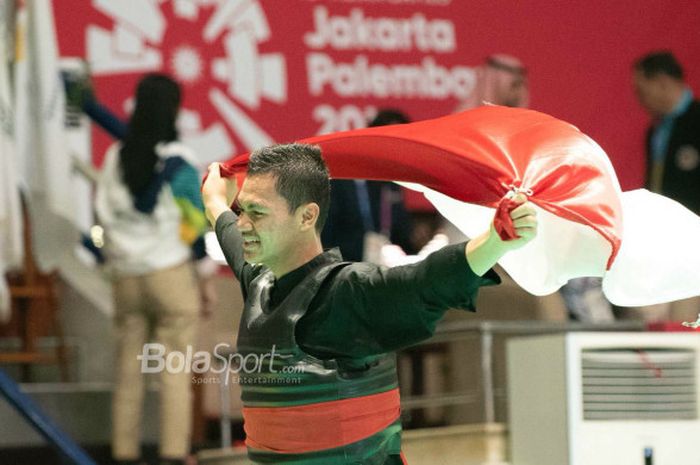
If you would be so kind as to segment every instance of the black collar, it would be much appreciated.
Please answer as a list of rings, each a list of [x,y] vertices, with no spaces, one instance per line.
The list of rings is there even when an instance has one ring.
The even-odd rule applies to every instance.
[[[342,261],[342,257],[338,248],[334,248],[325,251],[299,267],[287,273],[280,278],[276,279],[270,293],[270,309],[274,308],[282,302],[302,280],[314,270],[324,265],[335,262]]]

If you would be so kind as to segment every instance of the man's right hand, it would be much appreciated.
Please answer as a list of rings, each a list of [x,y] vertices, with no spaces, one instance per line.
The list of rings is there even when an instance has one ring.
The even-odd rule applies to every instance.
[[[220,176],[220,163],[213,163],[209,165],[207,178],[202,187],[202,197],[206,211],[206,215],[212,226],[215,227],[216,220],[220,214],[228,210],[235,199],[237,192],[237,185],[235,179],[227,179]]]

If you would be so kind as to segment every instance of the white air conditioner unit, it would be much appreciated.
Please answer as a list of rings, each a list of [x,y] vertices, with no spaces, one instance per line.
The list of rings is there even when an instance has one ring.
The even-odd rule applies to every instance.
[[[512,465],[700,465],[700,433],[698,379],[700,363],[700,333],[641,333],[578,333],[510,339],[507,348],[509,418]]]

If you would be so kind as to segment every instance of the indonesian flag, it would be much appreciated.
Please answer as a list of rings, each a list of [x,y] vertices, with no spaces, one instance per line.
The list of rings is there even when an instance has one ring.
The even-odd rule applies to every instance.
[[[626,306],[647,305],[700,295],[700,249],[694,245],[700,234],[700,218],[674,201],[642,190],[622,194],[613,168],[605,152],[590,138],[568,123],[536,111],[485,105],[479,108],[436,119],[402,125],[376,127],[337,133],[305,139],[299,142],[319,145],[333,178],[385,180],[400,182],[423,193],[443,215],[469,237],[474,237],[489,228],[495,217],[501,237],[507,237],[510,219],[507,214],[509,197],[517,192],[524,192],[539,211],[539,235],[524,247],[506,254],[499,262],[517,283],[533,295],[545,295],[554,292],[572,278],[586,276],[602,276],[605,294],[613,304]],[[249,155],[244,153],[222,166],[222,176],[243,178]]]

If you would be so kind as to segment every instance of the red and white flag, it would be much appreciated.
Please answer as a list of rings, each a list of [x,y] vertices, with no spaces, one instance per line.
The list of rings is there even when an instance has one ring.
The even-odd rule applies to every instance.
[[[444,216],[471,238],[487,230],[499,208],[503,209],[512,193],[524,192],[539,211],[539,236],[521,249],[508,253],[499,262],[518,284],[533,295],[546,295],[556,291],[570,279],[585,276],[602,276],[605,294],[612,303],[625,306],[646,305],[700,295],[700,249],[694,243],[700,235],[700,218],[670,199],[644,191],[622,193],[611,163],[600,146],[574,126],[545,114],[530,110],[492,106],[487,106],[444,117],[410,124],[361,129],[305,139],[300,142],[320,145],[332,177],[401,181],[422,192]],[[244,174],[248,158],[246,153],[222,166],[222,176]]]

